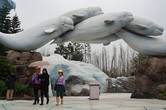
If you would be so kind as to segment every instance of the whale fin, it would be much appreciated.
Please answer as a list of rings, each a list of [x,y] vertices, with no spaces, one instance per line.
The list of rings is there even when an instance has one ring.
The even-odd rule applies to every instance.
[[[44,30],[44,32],[48,34],[55,32],[58,28],[56,27],[51,27]]]
[[[59,46],[64,43],[61,38],[59,39],[54,39],[54,41],[50,43],[50,45],[55,44],[57,44]]]
[[[108,20],[105,20],[104,23],[107,24],[113,24],[115,21],[112,19]]]
[[[138,24],[138,26],[136,23],[135,27],[136,26],[141,29],[147,29],[149,28],[143,25]]]
[[[74,28],[74,26],[72,25],[64,24],[63,27],[68,30],[73,30]]]
[[[55,40],[51,42],[50,45],[55,44],[57,39],[53,39]]]
[[[78,17],[81,18],[85,16],[84,14],[76,13],[78,14],[73,14],[74,17]]]

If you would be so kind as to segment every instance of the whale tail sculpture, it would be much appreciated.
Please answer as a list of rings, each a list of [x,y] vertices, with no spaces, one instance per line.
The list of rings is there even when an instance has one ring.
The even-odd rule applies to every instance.
[[[15,50],[26,51],[36,50],[37,49],[44,45],[53,39],[60,36],[62,34],[70,30],[74,29],[74,23],[72,19],[67,17],[58,17],[60,18],[56,18],[49,20],[45,21],[27,30],[23,31],[19,33],[13,34],[8,34],[0,33],[0,43],[10,48]]]

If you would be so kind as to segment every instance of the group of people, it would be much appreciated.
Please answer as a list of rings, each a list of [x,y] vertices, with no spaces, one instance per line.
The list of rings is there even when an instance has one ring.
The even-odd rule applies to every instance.
[[[45,95],[46,99],[47,99],[46,104],[50,103],[49,102],[49,86],[50,80],[49,75],[47,71],[47,69],[43,69],[41,74],[40,70],[41,72],[41,68],[40,67],[36,67],[35,70],[36,71],[33,75],[32,77],[32,81],[34,86],[34,101],[33,105],[39,104],[39,92],[40,90],[41,101],[40,105],[43,105],[44,104],[44,100],[43,96]],[[65,79],[63,75],[63,70],[59,70],[58,73],[59,75],[56,77],[55,82],[54,90],[56,91],[56,99],[57,103],[56,106],[59,106],[59,96],[61,99],[61,103],[63,106],[63,98],[65,90],[65,86],[64,88],[65,83]],[[16,77],[14,72],[13,70],[9,76],[8,76],[6,80],[7,92],[6,96],[7,100],[13,100],[13,94],[15,87],[15,82],[17,78]]]
[[[44,94],[47,100],[46,104],[50,103],[49,102],[49,98],[48,94],[49,88],[48,90],[49,82],[49,75],[46,69],[43,69],[42,71],[42,75],[40,72],[41,68],[40,67],[36,67],[36,71],[33,75],[32,80],[34,84],[34,93],[35,97],[33,105],[35,105],[39,103],[39,94],[38,94],[40,90],[41,100],[41,104],[39,105],[43,105],[43,100],[44,102],[43,97]]]

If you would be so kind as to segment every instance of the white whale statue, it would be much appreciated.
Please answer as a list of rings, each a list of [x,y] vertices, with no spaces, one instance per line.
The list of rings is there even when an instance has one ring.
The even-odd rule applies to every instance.
[[[124,40],[131,48],[140,53],[145,55],[154,56],[166,56],[166,38],[162,37],[158,38],[149,37],[141,35],[136,34],[122,29],[118,32],[114,34],[116,35]]]
[[[73,23],[74,24],[72,19],[67,17],[58,17],[60,18],[56,18],[48,20],[47,20],[41,23],[34,26],[27,30],[14,34],[8,34],[0,33],[0,43],[12,49],[16,50],[25,51],[29,51],[37,49],[44,45],[53,39],[70,30],[74,29]]]
[[[104,14],[103,13],[100,7],[91,7],[89,8],[85,8],[71,11],[64,14],[57,18],[52,19],[48,20],[36,25],[29,29],[15,34],[5,34],[0,32],[0,43],[12,49],[20,51],[27,51],[36,50],[50,41],[54,39],[54,40],[51,44],[55,43],[59,45],[69,41],[73,42],[82,43],[99,44],[108,45],[112,42],[119,39],[123,39],[131,48],[138,52],[146,55],[155,56],[166,56],[166,38],[160,37],[152,37],[154,36],[158,36],[163,34],[164,28],[157,24],[149,20],[139,17],[134,16],[129,12],[120,12]]]
[[[72,43],[82,43],[95,44],[104,44],[102,45],[107,46],[108,45],[112,42],[120,39],[122,39],[117,36],[113,34],[113,35],[103,37],[95,39],[88,40],[80,41],[75,41]],[[70,42],[71,42],[71,41],[70,40]]]
[[[75,29],[64,34],[59,38],[55,39],[56,40],[51,43],[55,43],[59,45],[64,43],[65,42],[69,41],[74,42],[81,42],[88,41],[96,39],[99,39],[106,36],[109,36],[115,33],[121,29],[121,28],[125,26],[134,19],[131,13],[127,12],[116,12],[118,13],[114,13],[104,14],[92,17],[83,21],[75,26]]]
[[[156,24],[153,22],[144,18],[140,17],[138,17],[134,16],[134,20],[131,22],[126,26],[125,27],[124,29],[128,30],[132,32],[134,32],[138,34],[145,35],[154,36],[158,36],[163,34],[164,28],[157,24]]]
[[[83,21],[84,20],[97,15],[103,14],[102,9],[99,7],[90,7],[86,8],[78,9],[67,12],[60,16],[65,16],[70,18],[74,21],[74,25],[75,25]]]

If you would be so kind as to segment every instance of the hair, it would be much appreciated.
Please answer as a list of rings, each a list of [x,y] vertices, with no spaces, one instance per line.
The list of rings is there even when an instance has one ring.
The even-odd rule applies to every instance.
[[[42,72],[45,71],[46,71],[46,74],[48,74],[47,69],[45,67],[42,71]]]
[[[15,73],[15,71],[13,70],[11,70],[10,73]]]

